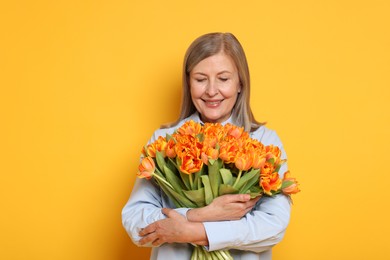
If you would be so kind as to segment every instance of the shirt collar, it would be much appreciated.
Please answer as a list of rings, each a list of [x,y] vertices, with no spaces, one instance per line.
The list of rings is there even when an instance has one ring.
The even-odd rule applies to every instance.
[[[195,113],[191,115],[191,116],[187,119],[192,120],[196,122],[202,124],[200,125],[204,125],[204,122],[201,120],[199,112],[195,112]],[[226,120],[223,122],[221,122],[221,125],[224,125],[230,123],[230,124],[234,124],[233,121],[232,115],[230,115],[230,117]]]

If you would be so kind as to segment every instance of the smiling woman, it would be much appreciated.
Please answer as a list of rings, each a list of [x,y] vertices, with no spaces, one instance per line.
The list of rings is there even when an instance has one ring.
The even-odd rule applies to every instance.
[[[196,252],[192,255],[192,245],[196,245],[207,256],[211,252],[218,254],[229,251],[227,259],[235,258],[256,259],[271,259],[271,248],[281,241],[289,222],[290,214],[290,201],[287,195],[277,194],[271,199],[264,196],[251,198],[250,194],[218,194],[218,189],[214,192],[218,196],[208,202],[207,206],[192,208],[180,207],[172,197],[166,195],[166,190],[152,181],[137,179],[130,198],[122,212],[122,224],[136,245],[153,247],[151,259],[196,259]],[[246,135],[267,146],[275,146],[280,153],[282,162],[287,158],[282,144],[276,133],[255,120],[250,107],[250,82],[248,65],[243,49],[236,37],[230,33],[210,33],[197,38],[190,46],[185,55],[183,67],[183,91],[181,113],[177,122],[164,126],[156,131],[145,148],[145,153],[162,152],[156,164],[161,165],[171,146],[169,142],[181,143],[181,139],[174,134],[182,126],[192,121],[196,124],[218,123],[225,126],[234,125],[246,131]],[[178,154],[183,153],[185,157],[177,156],[178,170],[184,166],[191,169],[198,164],[187,158],[198,158],[203,145],[195,142],[195,146],[187,149],[174,151]],[[224,155],[223,147],[213,147],[217,153],[211,164],[217,165]],[[152,172],[143,173],[149,163],[141,164],[139,175],[148,176],[161,174]],[[287,165],[283,164],[274,175],[282,177],[287,170]],[[253,165],[252,161],[242,161],[237,164],[246,169]],[[182,171],[181,174],[199,174],[202,178],[202,168],[190,172]],[[206,143],[217,145],[218,136],[215,136]],[[165,136],[170,137],[167,143],[159,142]],[[168,168],[162,178],[170,176]],[[158,147],[149,151],[156,143]],[[196,140],[195,135],[188,140]],[[239,180],[241,173],[234,179]],[[207,188],[204,183],[205,194]],[[232,152],[229,147],[228,154]]]
[[[198,63],[190,73],[190,90],[193,103],[200,114],[203,122],[222,122],[227,120],[230,116],[237,99],[237,97],[241,90],[238,72],[234,62],[231,58],[222,51],[221,52],[205,59]]]
[[[230,110],[225,112],[229,113],[237,124],[244,127],[246,131],[252,131],[258,128],[262,124],[256,121],[250,107],[250,77],[248,65],[245,53],[238,39],[232,33],[209,33],[198,38],[190,45],[184,57],[182,81],[182,101],[180,117],[175,123],[166,125],[168,128],[176,125],[182,120],[190,116],[196,112],[200,112],[194,101],[193,91],[198,82],[191,82],[196,73],[200,73],[198,80],[206,80],[204,85],[212,87],[204,94],[221,96],[225,91],[219,94],[220,88],[213,89],[212,83],[222,83],[225,79],[232,82],[226,82],[225,86],[232,86],[236,93],[234,103]],[[218,117],[213,119],[215,121],[223,121],[223,119]],[[213,101],[213,98],[208,97],[204,97],[206,100]],[[201,113],[202,116],[206,116]]]

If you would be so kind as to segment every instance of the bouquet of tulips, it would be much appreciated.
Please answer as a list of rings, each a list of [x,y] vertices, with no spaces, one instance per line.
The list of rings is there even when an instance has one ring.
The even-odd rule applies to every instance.
[[[281,159],[281,150],[276,146],[271,145],[266,146],[249,136],[242,127],[238,127],[231,124],[222,125],[218,123],[207,123],[202,125],[193,121],[187,121],[171,135],[161,136],[154,142],[144,147],[142,153],[142,158],[137,175],[141,178],[152,179],[156,182],[177,207],[193,208],[206,206],[212,202],[214,198],[226,194],[250,194],[252,198],[260,196],[272,196],[282,193],[288,196],[299,192],[298,183],[286,172],[282,180],[279,176],[279,169],[285,161]],[[233,259],[228,250],[206,251],[202,246],[195,246],[191,259]]]

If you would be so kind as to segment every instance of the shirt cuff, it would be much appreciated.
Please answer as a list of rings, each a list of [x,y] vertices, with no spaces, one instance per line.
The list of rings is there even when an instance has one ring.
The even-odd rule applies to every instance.
[[[189,209],[190,211],[190,208],[178,208],[174,209],[174,210],[183,216],[187,219],[187,213]]]
[[[233,221],[219,221],[217,222],[203,222],[204,227],[206,232],[209,244],[208,249],[210,251],[224,249],[228,247],[235,246],[240,244],[240,235],[239,230],[245,230],[240,228],[236,230],[233,229],[231,223]],[[236,221],[235,225],[236,229],[240,222]]]

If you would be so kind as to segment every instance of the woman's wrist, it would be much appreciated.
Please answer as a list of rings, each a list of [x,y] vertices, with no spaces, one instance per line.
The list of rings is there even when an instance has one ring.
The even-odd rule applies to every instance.
[[[189,231],[190,241],[188,242],[195,244],[203,246],[207,246],[208,244],[208,240],[206,232],[204,227],[202,223],[196,222],[189,222],[188,231]]]
[[[188,210],[186,214],[186,217],[188,221],[193,222],[201,222],[206,221],[205,216],[206,215],[202,213],[205,213],[204,208],[193,208],[189,210]]]

